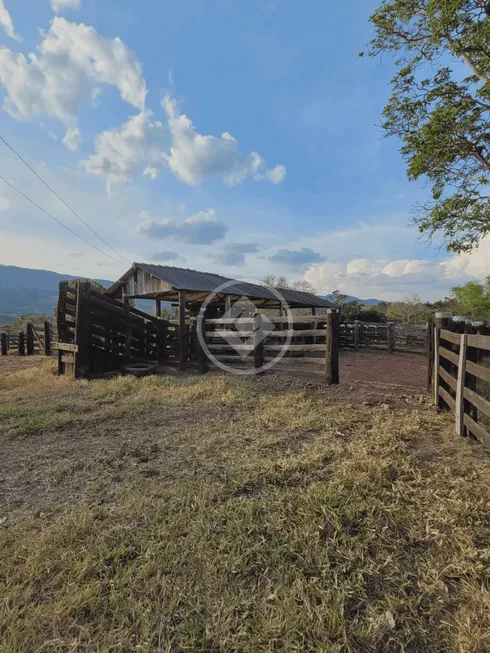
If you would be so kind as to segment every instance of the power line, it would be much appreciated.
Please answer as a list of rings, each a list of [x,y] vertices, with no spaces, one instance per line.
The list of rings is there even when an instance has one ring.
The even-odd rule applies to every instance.
[[[88,245],[92,247],[98,251],[102,254],[119,263],[118,259],[115,258],[95,245],[91,243],[84,238],[78,234],[65,224],[59,220],[47,211],[24,193],[0,175],[0,180],[5,183],[44,213],[56,222],[78,238]]]
[[[32,167],[0,134],[0,139],[33,173],[74,215],[98,238],[116,254],[126,262],[130,263],[130,261],[121,254],[96,232],[73,208],[49,185]]]

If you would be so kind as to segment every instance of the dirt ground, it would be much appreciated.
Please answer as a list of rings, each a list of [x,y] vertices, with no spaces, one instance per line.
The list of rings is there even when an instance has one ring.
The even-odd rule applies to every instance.
[[[119,463],[111,468],[111,473],[97,465],[95,474],[87,474],[88,469],[83,460],[91,459],[97,450],[96,458],[107,459],[133,457],[125,451],[134,448],[135,428],[134,415],[130,414],[125,418],[104,420],[97,426],[92,422],[61,428],[46,428],[31,437],[7,437],[3,443],[3,455],[0,461],[0,510],[9,512],[29,507],[30,511],[48,512],[56,505],[56,512],[65,504],[72,504],[97,478],[103,488],[104,502],[116,491],[121,470]],[[292,393],[303,392],[326,398],[329,402],[387,409],[408,411],[433,410],[426,393],[426,358],[420,355],[396,353],[392,355],[380,351],[356,352],[340,352],[340,385],[327,387],[322,379],[321,363],[317,371],[271,372],[251,380],[256,383],[259,394],[266,396],[281,392]],[[161,410],[152,408],[137,417],[138,444],[131,475],[163,475],[169,483],[173,477],[161,468],[155,469],[155,452],[148,454],[146,444],[153,442],[155,433],[164,432],[166,441],[178,442],[184,431],[191,430],[194,423],[216,419],[220,421],[230,419],[234,411],[233,406],[222,406],[216,416],[208,407],[190,403],[183,412],[181,406],[166,406],[163,424]],[[25,357],[9,356],[0,358],[0,381],[14,373],[41,367],[47,360],[40,356]],[[178,381],[198,376],[194,369],[182,374],[170,368],[165,376]],[[210,371],[204,378],[233,381],[233,375]],[[64,409],[70,409],[71,397],[76,404],[76,395],[71,395],[65,401]],[[46,389],[45,401],[52,402],[52,389]],[[108,381],[88,382],[105,384]],[[42,434],[42,448],[38,441]],[[235,377],[237,381],[246,379]]]

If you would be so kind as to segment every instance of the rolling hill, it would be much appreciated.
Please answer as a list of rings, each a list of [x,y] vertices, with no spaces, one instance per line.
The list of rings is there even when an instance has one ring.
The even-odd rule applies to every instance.
[[[59,282],[79,278],[75,276],[44,270],[31,269],[14,266],[0,265],[0,323],[13,323],[20,315],[34,313],[42,313],[46,315],[52,315],[57,299]],[[109,286],[112,282],[107,280],[95,279],[104,286]]]

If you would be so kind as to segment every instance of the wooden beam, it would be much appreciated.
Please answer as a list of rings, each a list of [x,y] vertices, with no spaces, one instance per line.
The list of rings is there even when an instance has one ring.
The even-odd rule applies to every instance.
[[[326,383],[329,385],[335,385],[339,384],[339,332],[340,328],[339,323],[339,314],[335,311],[329,309],[326,316],[326,338],[325,363]]]
[[[155,301],[155,317],[160,318],[161,316],[161,301],[162,300],[158,299],[156,300]]]
[[[179,291],[179,349],[180,347],[179,356],[179,369],[184,371],[187,358],[187,342],[186,319],[186,296],[184,291]]]
[[[254,320],[253,352],[254,356],[254,367],[258,375],[264,374],[262,370],[264,363],[264,341],[262,325],[262,317],[260,313],[255,315]]]
[[[44,352],[46,356],[50,356],[52,351],[51,344],[51,325],[49,321],[45,319],[44,324]]]
[[[461,334],[460,339],[460,349],[458,367],[457,386],[456,390],[455,423],[456,434],[460,436],[464,436],[464,390],[465,384],[466,362],[468,338],[468,334]]]
[[[433,400],[435,405],[444,408],[444,400],[439,391],[440,385],[439,379],[440,381],[439,369],[441,365],[449,372],[449,368],[445,361],[441,361],[442,350],[448,351],[441,347],[440,346],[440,338],[441,330],[448,329],[451,323],[452,313],[448,312],[440,312],[435,314],[434,325],[435,323],[434,334],[434,369],[433,378],[434,382],[433,391]]]

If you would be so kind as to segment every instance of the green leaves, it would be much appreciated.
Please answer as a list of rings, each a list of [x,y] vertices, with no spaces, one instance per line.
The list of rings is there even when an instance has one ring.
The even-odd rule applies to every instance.
[[[489,183],[490,173],[490,21],[483,0],[385,0],[371,18],[376,31],[367,54],[374,56],[386,51],[396,55],[399,70],[391,83],[392,95],[383,113],[385,134],[396,136],[402,140],[401,154],[406,158],[408,179],[428,178],[432,188],[432,199],[418,212],[415,220],[422,233],[440,232],[446,238],[449,250],[460,251],[470,248],[484,235],[490,231]],[[466,67],[468,77],[461,75]]]

